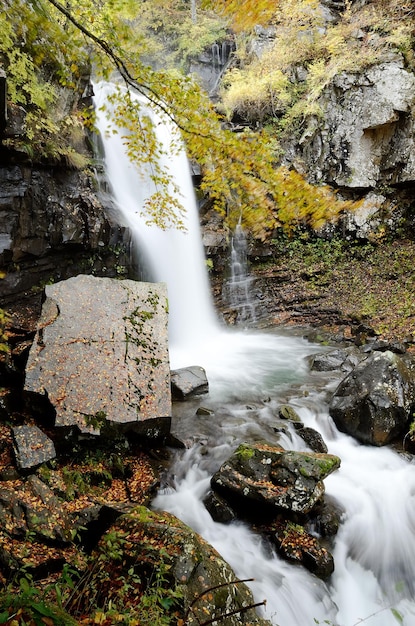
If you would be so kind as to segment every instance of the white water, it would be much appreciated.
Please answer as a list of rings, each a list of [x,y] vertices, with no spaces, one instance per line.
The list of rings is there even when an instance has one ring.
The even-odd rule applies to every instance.
[[[228,303],[233,310],[237,312],[237,323],[248,322],[252,325],[256,322],[255,300],[253,290],[253,279],[249,275],[247,270],[248,266],[247,260],[248,250],[246,236],[240,223],[238,223],[232,236],[231,242],[230,259],[230,277],[225,283],[222,292],[222,297],[225,303]]]
[[[170,163],[171,171],[186,179],[184,196],[189,212],[189,233],[162,233],[144,226],[137,213],[143,194],[143,181],[125,157],[120,137],[113,135],[104,139],[107,171],[115,199],[136,236],[154,258],[154,276],[168,284],[171,316],[171,358],[173,367],[198,364],[206,368],[211,390],[200,402],[216,411],[212,417],[195,417],[197,402],[183,403],[174,424],[175,433],[195,445],[178,457],[171,473],[170,484],[156,499],[154,507],[171,511],[201,534],[225,557],[240,578],[256,578],[251,585],[256,601],[267,600],[265,616],[278,626],[306,626],[329,620],[339,626],[354,626],[363,622],[369,626],[391,626],[398,623],[390,609],[400,611],[403,626],[415,626],[415,465],[390,450],[362,446],[337,431],[328,415],[327,399],[336,382],[335,378],[309,373],[305,357],[318,349],[299,337],[279,332],[232,332],[220,326],[212,310],[198,229],[198,222],[185,155]],[[277,407],[287,401],[297,410],[305,424],[321,432],[331,452],[342,458],[341,469],[325,480],[326,491],[338,501],[345,511],[334,549],[335,571],[327,585],[304,570],[265,552],[258,537],[242,524],[223,525],[213,522],[201,501],[208,489],[210,477],[240,441],[253,441],[264,438],[278,441],[272,426]],[[287,448],[305,449],[305,443],[293,433],[279,441]],[[97,101],[105,99],[108,87],[96,85]],[[100,115],[97,123],[103,134],[106,122]],[[173,131],[160,128],[162,134]]]

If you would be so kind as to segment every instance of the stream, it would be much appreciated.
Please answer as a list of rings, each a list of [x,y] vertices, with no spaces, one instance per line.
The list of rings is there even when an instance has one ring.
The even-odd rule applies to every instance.
[[[184,150],[173,156],[166,152],[165,163],[181,188],[180,200],[187,208],[186,231],[164,231],[145,224],[139,208],[154,190],[126,156],[121,134],[106,133],[108,120],[100,108],[113,88],[107,83],[94,85],[99,127],[105,154],[105,169],[114,200],[120,212],[120,221],[131,229],[136,247],[147,259],[149,280],[167,282],[169,297],[169,336],[171,369],[193,365],[204,366],[209,382],[209,394],[187,402],[174,404],[172,432],[186,443],[188,449],[178,452],[165,483],[153,503],[153,508],[171,512],[197,531],[223,555],[240,579],[254,578],[250,586],[257,602],[267,599],[263,615],[276,626],[311,626],[317,623],[352,626],[363,623],[369,626],[415,625],[415,463],[390,449],[364,446],[338,431],[328,413],[328,401],[340,379],[340,373],[318,373],[310,370],[308,356],[325,349],[309,342],[298,333],[277,328],[266,330],[226,328],[217,317],[212,304],[189,165]],[[330,452],[341,457],[341,468],[325,479],[326,493],[338,502],[344,513],[332,550],[336,569],[327,583],[300,567],[284,561],[274,553],[243,523],[221,524],[214,522],[202,503],[209,488],[210,478],[241,441],[251,442],[265,439],[289,449],[306,450],[306,445],[293,430],[283,434],[275,432],[273,427],[280,404],[288,404],[296,410],[305,425],[321,432]],[[167,145],[176,132],[165,120],[153,117],[160,141]],[[208,408],[213,414],[206,416],[195,415],[199,405]],[[148,115],[154,116],[142,99],[143,110]]]

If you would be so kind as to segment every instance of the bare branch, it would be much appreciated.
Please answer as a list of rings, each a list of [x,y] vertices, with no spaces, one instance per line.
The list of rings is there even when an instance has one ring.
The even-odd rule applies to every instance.
[[[232,585],[237,585],[241,583],[250,582],[254,581],[253,577],[248,579],[239,579],[219,584],[208,588],[201,592],[192,602],[189,606],[185,616],[186,621],[188,618],[191,611],[194,615],[193,607],[202,597],[209,593],[218,589]],[[226,618],[235,615],[246,612],[251,609],[266,605],[265,599],[263,602],[251,604],[245,607],[239,608],[222,614],[202,623],[199,622],[199,626],[207,626],[217,621],[221,621]]]

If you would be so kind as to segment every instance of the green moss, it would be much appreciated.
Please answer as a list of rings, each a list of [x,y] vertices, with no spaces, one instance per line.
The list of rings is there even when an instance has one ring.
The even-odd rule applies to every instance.
[[[255,451],[252,447],[247,444],[240,444],[236,451],[235,450],[235,455],[241,460],[249,460],[254,457],[255,453]]]

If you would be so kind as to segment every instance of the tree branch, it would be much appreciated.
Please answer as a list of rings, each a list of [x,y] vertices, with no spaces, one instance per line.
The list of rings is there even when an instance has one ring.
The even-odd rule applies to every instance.
[[[191,133],[205,139],[216,139],[210,135],[205,135],[196,131],[191,131],[179,123],[171,112],[168,103],[161,98],[151,87],[132,76],[124,62],[114,51],[107,41],[97,36],[89,30],[72,15],[70,11],[57,0],[46,0],[51,4],[61,13],[78,29],[88,38],[92,40],[111,60],[128,87],[132,87],[149,100],[153,104],[157,107],[182,131],[186,133]]]

